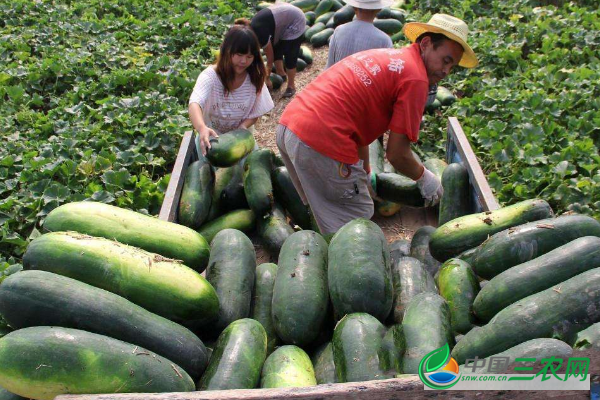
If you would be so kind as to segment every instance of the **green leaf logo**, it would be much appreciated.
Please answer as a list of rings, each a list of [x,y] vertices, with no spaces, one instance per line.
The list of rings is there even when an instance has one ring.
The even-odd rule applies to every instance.
[[[449,359],[450,351],[448,343],[447,342],[444,346],[429,353],[425,357],[426,361],[427,360],[425,368],[427,373],[434,371],[444,366]]]
[[[448,342],[443,346],[434,350],[423,357],[419,364],[418,370],[418,374],[422,382],[427,386],[433,389],[447,389],[455,385],[459,380],[457,365],[453,364],[452,371],[445,371],[446,373],[450,373],[455,376],[449,383],[447,380],[441,381],[436,380],[436,376],[440,375],[437,371],[444,367],[452,360],[450,356],[450,348]],[[445,374],[444,378],[448,378]]]

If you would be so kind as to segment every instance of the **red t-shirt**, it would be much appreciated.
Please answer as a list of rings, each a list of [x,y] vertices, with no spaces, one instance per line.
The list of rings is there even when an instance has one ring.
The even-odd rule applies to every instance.
[[[420,124],[426,103],[429,85],[426,70],[421,58],[418,45],[414,44],[401,49],[373,49],[357,53],[344,59],[325,71],[312,82],[289,103],[281,117],[280,123],[290,129],[306,144],[318,152],[343,163],[352,164],[358,162],[358,147],[367,146],[388,130],[397,133],[407,135],[411,142],[417,141]]]

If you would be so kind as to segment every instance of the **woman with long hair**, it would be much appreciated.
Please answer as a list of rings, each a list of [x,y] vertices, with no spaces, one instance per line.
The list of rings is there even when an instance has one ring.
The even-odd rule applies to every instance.
[[[266,69],[260,54],[260,47],[259,42],[254,32],[246,21],[240,20],[226,32],[216,64],[205,69],[198,77],[194,88],[189,100],[189,115],[193,126],[199,134],[200,150],[204,156],[210,147],[209,139],[238,128],[249,128],[256,122],[258,118],[272,109],[274,104],[266,87],[265,82],[268,76]]]

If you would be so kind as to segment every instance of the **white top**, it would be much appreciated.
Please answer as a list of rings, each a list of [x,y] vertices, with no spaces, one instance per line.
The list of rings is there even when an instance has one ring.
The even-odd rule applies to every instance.
[[[366,50],[378,48],[392,48],[393,44],[389,36],[385,33],[377,28],[371,23],[359,20],[354,21],[338,26],[335,30],[332,36],[329,44],[328,59],[326,68],[330,67],[334,64],[348,56]]]
[[[258,96],[255,87],[252,83],[248,74],[242,85],[225,96],[225,89],[213,66],[205,69],[198,77],[194,88],[189,100],[189,104],[196,103],[201,107],[205,124],[213,129],[219,134],[225,133],[237,128],[246,119],[257,118],[270,111],[275,106],[265,84]]]

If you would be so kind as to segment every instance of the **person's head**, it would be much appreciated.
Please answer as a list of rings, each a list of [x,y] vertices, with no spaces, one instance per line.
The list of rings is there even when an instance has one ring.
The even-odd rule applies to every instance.
[[[353,7],[357,18],[364,21],[372,21],[380,10],[384,8],[392,5],[394,0],[344,0],[345,3]]]
[[[260,54],[260,46],[257,37],[251,28],[247,19],[237,19],[234,24],[228,31],[220,47],[219,56],[217,60],[216,71],[224,86],[227,92],[231,91],[235,78],[246,72],[249,74],[252,84],[256,87],[257,93],[261,90],[265,81],[267,75],[263,60]]]
[[[376,9],[367,9],[355,7],[353,7],[355,12],[356,18],[363,21],[368,21],[372,22],[375,18],[376,16],[381,10],[380,8]]]
[[[403,29],[404,34],[411,42],[418,43],[422,59],[426,68],[430,84],[435,84],[448,75],[454,66],[459,65],[470,69],[477,65],[478,61],[472,49],[467,43],[468,27],[462,20],[445,14],[434,14],[427,24],[414,22],[406,24]]]
[[[452,68],[456,66],[462,58],[464,51],[463,47],[458,43],[449,39],[441,34],[427,32],[421,35],[416,41],[419,45],[421,53],[421,57],[425,66],[430,84],[436,84],[450,74]]]

